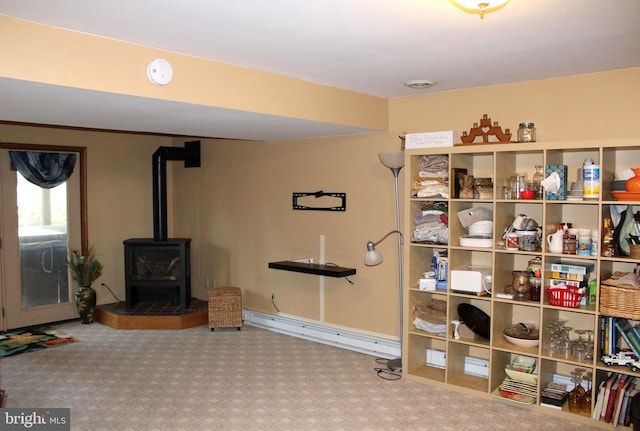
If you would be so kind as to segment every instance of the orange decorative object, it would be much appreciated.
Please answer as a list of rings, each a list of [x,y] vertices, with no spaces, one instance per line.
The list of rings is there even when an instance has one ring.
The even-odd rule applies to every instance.
[[[626,182],[626,191],[628,192],[632,192],[636,193],[640,192],[640,168],[632,168],[635,174],[635,177],[629,178]]]
[[[491,123],[491,119],[485,113],[479,124],[475,122],[469,132],[463,131],[461,141],[466,144],[474,143],[474,140],[478,137],[482,137],[482,143],[489,143],[489,136],[494,136],[498,139],[499,143],[509,143],[511,138],[511,133],[509,129],[507,129],[503,132],[501,128],[498,124],[498,122]]]

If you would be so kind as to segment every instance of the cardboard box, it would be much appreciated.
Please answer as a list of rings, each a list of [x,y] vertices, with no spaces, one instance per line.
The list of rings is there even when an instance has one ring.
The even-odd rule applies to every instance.
[[[555,172],[559,175],[560,179],[560,186],[558,192],[553,192],[545,191],[545,198],[548,200],[567,200],[567,186],[568,188],[567,172],[568,168],[567,165],[547,165],[545,171],[545,178]]]
[[[459,142],[457,132],[453,131],[441,131],[439,132],[411,133],[405,134],[405,149],[418,149],[423,148],[446,147],[450,147]]]

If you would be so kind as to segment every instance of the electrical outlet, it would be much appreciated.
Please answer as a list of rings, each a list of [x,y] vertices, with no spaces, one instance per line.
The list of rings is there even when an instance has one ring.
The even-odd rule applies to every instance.
[[[294,260],[294,262],[299,263],[313,264],[314,262],[314,258],[304,258],[306,259],[302,259]]]

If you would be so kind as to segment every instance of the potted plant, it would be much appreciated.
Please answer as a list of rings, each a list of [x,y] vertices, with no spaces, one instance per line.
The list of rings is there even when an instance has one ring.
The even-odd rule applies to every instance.
[[[91,286],[94,281],[101,276],[103,265],[97,260],[94,246],[90,246],[85,255],[77,250],[70,250],[69,255],[66,261],[71,278],[81,287],[76,291],[75,298],[76,306],[80,315],[81,322],[87,324],[93,322],[96,303],[96,292]]]

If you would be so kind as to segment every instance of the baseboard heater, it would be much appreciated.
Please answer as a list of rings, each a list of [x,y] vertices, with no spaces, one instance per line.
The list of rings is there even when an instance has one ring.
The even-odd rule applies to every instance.
[[[243,310],[244,324],[257,327],[284,334],[346,349],[374,356],[392,359],[400,356],[400,342],[394,341],[372,335],[367,335],[327,325],[320,322],[301,320],[293,318],[266,314],[252,311]]]

